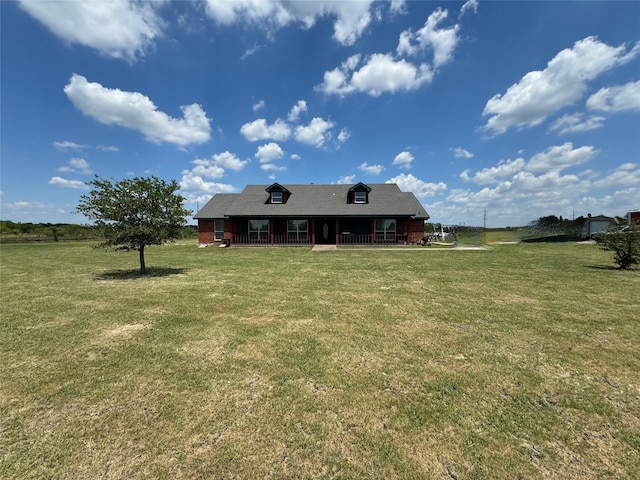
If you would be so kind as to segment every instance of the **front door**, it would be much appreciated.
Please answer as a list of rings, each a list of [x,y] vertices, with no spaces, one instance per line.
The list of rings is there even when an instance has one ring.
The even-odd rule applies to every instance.
[[[316,220],[315,225],[316,225],[315,240],[316,244],[335,244],[336,240],[335,219],[331,218],[322,218]]]

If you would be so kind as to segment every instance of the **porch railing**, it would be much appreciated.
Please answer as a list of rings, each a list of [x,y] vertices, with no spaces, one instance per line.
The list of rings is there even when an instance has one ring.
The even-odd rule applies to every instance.
[[[312,236],[308,234],[279,234],[273,236],[273,243],[270,235],[264,234],[255,235],[234,235],[231,241],[232,245],[260,246],[273,245],[312,245]],[[353,234],[342,233],[338,235],[338,243],[342,245],[393,245],[404,244],[406,241],[406,234]]]
[[[273,235],[273,244],[270,235],[262,234],[260,235],[234,235],[232,239],[232,245],[311,245],[311,236],[306,234],[289,234]]]
[[[269,235],[233,235],[231,245],[270,245],[271,243]]]
[[[406,234],[402,233],[396,234],[377,234],[373,235],[369,234],[349,234],[341,233],[338,239],[340,244],[349,245],[381,245],[404,244],[406,240]]]

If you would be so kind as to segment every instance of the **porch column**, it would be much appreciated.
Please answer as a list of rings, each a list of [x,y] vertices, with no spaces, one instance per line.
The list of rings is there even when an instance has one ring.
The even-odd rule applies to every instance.
[[[404,218],[402,223],[403,225],[403,232],[404,242],[403,242],[405,245],[409,243],[408,238],[409,224],[409,220]]]
[[[315,218],[312,218],[311,221],[311,241],[312,245],[315,245],[316,243],[316,235],[315,222]]]
[[[375,218],[372,218],[371,221],[370,233],[371,235],[371,243],[372,245],[375,244]]]
[[[339,218],[336,217],[335,224],[336,233],[335,234],[335,242],[337,246],[339,243]]]
[[[274,239],[275,241],[274,230],[274,222],[272,218],[270,218],[268,219],[269,223],[269,228],[270,244],[273,245],[275,244]]]

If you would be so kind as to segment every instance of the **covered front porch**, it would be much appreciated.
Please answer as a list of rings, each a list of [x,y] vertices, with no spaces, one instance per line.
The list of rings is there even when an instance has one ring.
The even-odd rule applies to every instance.
[[[272,218],[262,219],[238,219],[228,220],[230,229],[225,228],[225,240],[232,245],[251,246],[264,246],[271,245],[292,246],[324,244],[347,245],[401,245],[419,241],[423,234],[423,222],[407,219],[385,218],[361,218],[322,217],[302,219]]]

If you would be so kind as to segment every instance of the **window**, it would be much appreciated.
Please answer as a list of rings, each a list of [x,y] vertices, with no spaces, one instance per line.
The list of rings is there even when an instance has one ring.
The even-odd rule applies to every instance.
[[[249,235],[252,237],[257,237],[261,238],[264,237],[268,237],[269,233],[269,221],[266,219],[250,219],[249,222]]]
[[[304,219],[291,219],[293,220],[288,220],[287,225],[288,235],[289,239],[305,239],[308,234],[308,221]]]
[[[272,191],[271,194],[271,203],[283,203],[283,192],[281,191]]]
[[[224,237],[224,220],[214,220],[214,241],[222,241]]]
[[[349,188],[348,193],[347,202],[357,204],[364,204],[368,203],[368,194],[371,190],[370,187],[360,182],[356,184]]]
[[[355,191],[354,194],[354,203],[366,203],[367,201],[367,192],[365,191]]]
[[[396,220],[387,218],[379,218],[375,220],[375,225],[376,239],[385,240],[395,240],[396,230]]]
[[[288,189],[277,183],[274,183],[264,190],[269,193],[269,197],[265,201],[265,203],[276,204],[286,204],[291,193]]]

